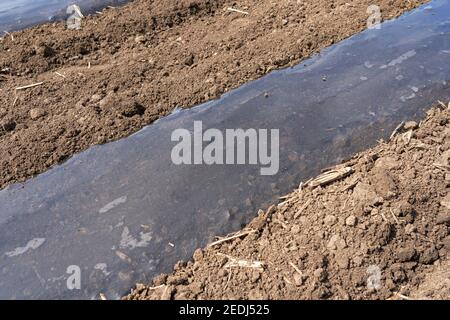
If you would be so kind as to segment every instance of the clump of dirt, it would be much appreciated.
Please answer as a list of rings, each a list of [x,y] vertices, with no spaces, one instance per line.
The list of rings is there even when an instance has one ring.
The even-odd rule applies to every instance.
[[[254,0],[233,1],[225,0],[136,0],[122,8],[104,10],[101,15],[84,18],[81,30],[67,30],[63,22],[43,25],[6,35],[0,42],[0,172],[0,189],[11,183],[24,180],[91,146],[124,137],[172,111],[176,107],[186,108],[217,97],[222,93],[276,69],[294,64],[325,47],[364,29],[368,18],[367,7],[373,3],[369,0],[321,0],[289,1]],[[390,19],[425,2],[425,0],[379,0],[383,19]],[[44,84],[16,92],[15,88],[40,82]],[[249,13],[230,12],[229,6]]]
[[[140,284],[124,299],[404,299],[435,298],[450,299],[450,276],[448,255],[450,248],[450,103],[448,107],[431,109],[421,123],[409,122],[388,142],[381,142],[373,148],[358,154],[348,161],[306,183],[265,211],[260,210],[257,217],[243,230],[195,252],[192,261],[176,263],[172,273],[156,277],[150,286]]]

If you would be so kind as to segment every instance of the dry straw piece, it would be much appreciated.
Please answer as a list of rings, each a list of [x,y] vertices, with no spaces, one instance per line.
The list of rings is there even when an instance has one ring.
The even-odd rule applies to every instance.
[[[240,232],[231,236],[230,236],[223,238],[220,239],[208,245],[210,247],[226,242],[231,240],[245,236],[250,234],[256,232],[256,230],[244,230]]]
[[[320,186],[323,186],[328,184],[346,177],[353,173],[353,169],[350,167],[345,167],[343,168],[337,169],[333,169],[323,173],[314,179],[311,180],[307,185],[313,188]]]
[[[43,84],[45,83],[43,82],[40,82],[36,83],[24,86],[16,87],[15,90],[17,91],[26,89],[31,88],[42,85]]]
[[[245,11],[244,11],[230,7],[228,7],[227,10],[233,12],[241,13],[242,14],[247,15],[250,13]]]
[[[229,261],[224,265],[224,268],[234,268],[232,267],[250,268],[255,269],[262,272],[264,270],[265,264],[264,262],[251,260],[239,259],[230,256],[225,254],[219,253],[217,253],[217,255],[226,257]]]

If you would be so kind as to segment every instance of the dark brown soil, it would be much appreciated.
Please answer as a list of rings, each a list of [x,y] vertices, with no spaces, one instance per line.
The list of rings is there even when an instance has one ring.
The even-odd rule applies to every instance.
[[[255,0],[236,1],[220,0],[137,0],[122,8],[104,10],[101,15],[83,20],[82,30],[66,30],[64,23],[42,25],[6,36],[0,42],[0,189],[11,183],[24,180],[93,145],[124,137],[172,111],[176,107],[189,107],[216,97],[224,92],[276,69],[294,64],[322,48],[364,29],[368,18],[367,7],[373,2],[369,0],[321,0],[289,1]],[[390,19],[426,1],[424,0],[380,0],[376,3],[381,7],[383,19]],[[14,88],[44,81],[42,85],[16,92]],[[247,11],[248,15],[227,10],[228,6]]]
[[[192,262],[179,262],[172,273],[156,277],[151,286],[139,285],[125,298],[130,299],[423,299],[450,299],[450,273],[448,255],[450,251],[450,103],[448,107],[432,108],[422,123],[407,122],[401,131],[388,143],[381,142],[375,147],[359,154],[337,168],[352,168],[353,173],[331,184],[314,188],[306,184],[282,199],[280,203],[259,214],[244,230],[252,233],[195,251]]]

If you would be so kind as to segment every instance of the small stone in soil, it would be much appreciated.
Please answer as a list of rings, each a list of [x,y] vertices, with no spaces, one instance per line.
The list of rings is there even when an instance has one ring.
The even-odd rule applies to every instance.
[[[295,285],[300,286],[303,284],[303,276],[297,272],[293,275]]]
[[[99,102],[102,98],[103,97],[99,94],[95,94],[91,96],[90,101],[94,103]]]
[[[40,108],[34,108],[30,110],[29,114],[31,119],[35,120],[39,118],[43,117],[47,114],[46,111]]]
[[[354,215],[350,215],[350,216],[346,218],[345,222],[347,226],[351,226],[352,227],[356,225],[356,217]]]
[[[324,220],[325,224],[331,226],[335,224],[337,219],[336,218],[335,216],[331,215],[327,215]]]

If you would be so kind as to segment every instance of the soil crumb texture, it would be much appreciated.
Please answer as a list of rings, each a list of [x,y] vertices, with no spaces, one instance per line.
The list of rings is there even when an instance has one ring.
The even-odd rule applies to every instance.
[[[293,65],[323,48],[365,29],[369,15],[367,8],[374,3],[368,0],[321,0],[289,1],[249,0],[244,1],[174,0],[136,0],[120,8],[107,8],[97,15],[83,18],[81,30],[68,30],[64,22],[42,25],[5,35],[0,41],[0,159],[0,188],[29,178],[95,144],[100,144],[127,136],[159,118],[172,112],[176,107],[187,108],[215,98],[227,91],[276,69]],[[383,20],[391,19],[425,2],[421,0],[382,0],[378,2]]]
[[[150,285],[138,284],[125,299],[450,299],[450,273],[448,256],[450,248],[450,105],[442,104],[428,111],[424,120],[418,123],[412,121],[404,123],[396,129],[388,142],[381,141],[374,147],[333,168],[325,170],[317,177],[301,184],[297,189],[266,210],[259,210],[256,217],[241,231],[221,238],[202,249],[196,250],[191,261],[177,263],[171,273],[157,276]]]

